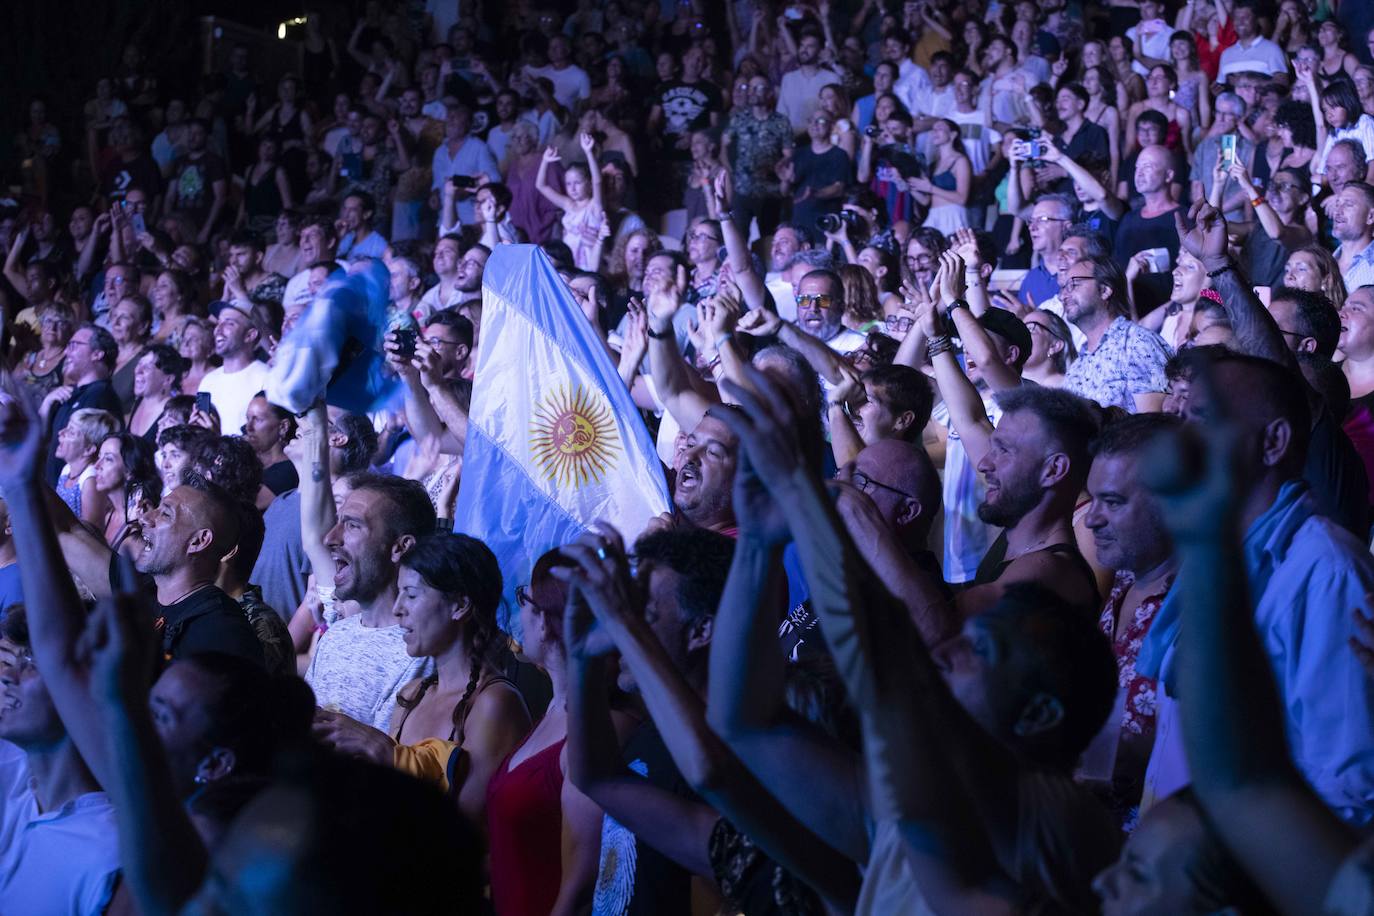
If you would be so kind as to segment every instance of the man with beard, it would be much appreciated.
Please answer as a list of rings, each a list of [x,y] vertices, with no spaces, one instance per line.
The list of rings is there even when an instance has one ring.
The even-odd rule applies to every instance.
[[[206,245],[227,201],[229,178],[224,162],[219,156],[206,148],[210,133],[210,124],[198,118],[191,120],[187,135],[187,153],[174,164],[172,177],[168,186],[166,204],[168,213],[180,213],[190,220],[197,229],[196,243]]]
[[[264,335],[248,303],[218,302],[211,308],[216,320],[214,332],[214,352],[222,359],[222,365],[210,372],[202,379],[198,391],[209,395],[221,419],[222,429],[239,430],[246,421],[248,405],[256,393],[266,387],[269,371],[267,364],[257,358],[258,347]]]
[[[797,288],[797,328],[824,343],[837,354],[843,356],[863,346],[866,341],[865,336],[845,327],[842,322],[845,307],[843,285],[838,275],[833,270],[811,270],[803,276]],[[792,325],[784,324],[779,332],[784,343],[801,349],[788,330]]]
[[[972,617],[993,605],[1013,582],[1043,585],[1073,607],[1093,607],[1099,599],[1095,576],[1076,546],[1071,516],[1088,474],[1090,442],[1097,433],[1097,420],[1087,402],[1063,390],[1024,386],[1000,391],[995,399],[1002,412],[996,426],[976,408],[951,406],[951,421],[987,487],[976,517],[986,525],[1005,529],[985,554],[969,586],[958,595],[955,605],[962,618]],[[966,378],[959,389],[962,376],[949,347],[931,346],[942,394],[958,403],[976,404],[978,395]],[[922,614],[938,620],[948,599],[943,581],[926,576],[913,599]]]
[[[731,494],[738,452],[738,439],[724,423],[709,415],[703,417],[690,434],[686,436],[676,456],[673,502],[680,515],[695,526],[732,536],[737,532]]]
[[[840,82],[840,78],[831,70],[820,65],[819,58],[824,43],[823,36],[814,30],[803,33],[797,43],[796,56],[797,66],[783,75],[778,93],[776,110],[787,117],[794,135],[804,132],[812,115],[819,106],[820,90],[830,83]]]
[[[399,688],[425,674],[432,661],[412,658],[406,652],[403,633],[391,613],[397,594],[397,562],[421,536],[435,529],[435,509],[419,482],[364,472],[350,478],[353,488],[338,509],[337,520],[321,539],[334,568],[332,583],[320,582],[322,598],[328,596],[326,616],[334,601],[356,601],[362,609],[357,615],[333,621],[319,642],[306,676],[320,707],[335,709],[362,723],[387,731]],[[310,480],[309,489],[328,488],[327,453],[313,456],[320,480]],[[302,513],[321,502],[303,491]],[[318,437],[321,449],[328,449],[323,436]],[[313,520],[318,528],[325,519]]]
[[[459,295],[458,304],[480,299],[485,266],[492,250],[483,244],[476,244],[467,250],[458,264],[454,286]]]
[[[1065,274],[1066,285],[1061,291],[1065,319],[1084,333],[1086,339],[1078,357],[1067,372],[1064,384],[1066,390],[1095,401],[1105,407],[1118,407],[1132,413],[1160,410],[1168,383],[1162,369],[1171,355],[1167,345],[1160,336],[1127,318],[1131,311],[1125,295],[1126,280],[1116,263],[1108,259],[1078,260]]]
[[[771,239],[768,270],[764,278],[765,286],[773,298],[780,315],[789,320],[795,319],[795,297],[791,284],[784,276],[785,271],[789,268],[796,254],[812,247],[810,235],[805,230],[788,223],[782,223],[775,230]]]
[[[316,290],[312,288],[311,279],[312,269],[322,262],[333,262],[336,257],[338,241],[336,228],[333,220],[324,216],[317,216],[306,221],[300,232],[300,255],[298,263],[309,265],[288,280],[283,297],[283,305],[289,311],[292,307],[312,299]]]

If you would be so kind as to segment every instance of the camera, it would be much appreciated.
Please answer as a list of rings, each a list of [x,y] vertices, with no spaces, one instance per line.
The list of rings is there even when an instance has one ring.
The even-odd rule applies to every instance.
[[[861,225],[862,221],[859,215],[850,210],[842,210],[837,213],[831,213],[825,214],[818,218],[817,223],[818,228],[824,233],[834,233],[840,231],[841,225],[845,225],[852,229]]]
[[[471,190],[477,187],[477,180],[471,176],[455,175],[449,178],[450,183],[456,190]]]
[[[879,137],[881,133],[881,128],[875,123],[864,128],[864,134],[869,137],[875,139]]]

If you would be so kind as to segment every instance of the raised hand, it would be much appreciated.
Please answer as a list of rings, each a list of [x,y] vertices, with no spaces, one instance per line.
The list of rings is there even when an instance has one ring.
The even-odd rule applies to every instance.
[[[836,367],[840,375],[840,382],[831,387],[827,395],[827,400],[830,405],[837,405],[856,402],[864,392],[859,372],[848,364],[842,363]]]
[[[741,332],[753,336],[776,336],[782,328],[783,321],[776,313],[768,309],[758,308],[751,310],[740,317],[736,324],[736,329]]]
[[[940,255],[940,268],[937,274],[937,282],[939,289],[940,301],[947,306],[956,300],[963,298],[966,288],[964,260],[953,251],[947,251]]]
[[[677,282],[667,275],[657,275],[645,278],[645,301],[650,327],[659,332],[666,331],[671,325],[673,319],[681,305],[681,289],[685,284],[685,271],[679,266]]]
[[[1199,260],[1211,257],[1224,256],[1227,252],[1228,235],[1226,221],[1221,211],[1204,201],[1197,201],[1192,206],[1189,216],[1194,222],[1193,229],[1186,229],[1183,219],[1178,210],[1174,211],[1175,224],[1182,247]]]
[[[542,157],[544,163],[555,163],[561,161],[561,156],[558,151],[554,146],[547,146]]]
[[[631,575],[622,538],[616,528],[601,521],[576,540],[560,549],[560,553],[574,564],[570,567],[555,567],[550,573],[569,586],[569,597],[565,605],[564,640],[570,657],[588,659],[606,655],[615,650],[615,644],[604,625],[608,621],[624,621],[642,614],[643,598]]]
[[[581,148],[587,156],[589,160],[592,158],[595,141],[594,137],[588,132],[582,132],[579,136],[579,144]]]
[[[24,393],[18,389],[12,378],[5,374],[0,392],[0,491],[7,491],[39,480],[42,475],[44,459],[43,426],[37,411]]]
[[[967,270],[976,270],[984,264],[978,251],[977,238],[974,230],[967,228],[960,228],[954,233],[952,251],[964,260]]]

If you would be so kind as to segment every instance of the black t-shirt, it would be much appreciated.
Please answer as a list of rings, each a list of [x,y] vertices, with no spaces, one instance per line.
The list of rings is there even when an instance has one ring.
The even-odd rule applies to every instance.
[[[1304,473],[1319,513],[1350,531],[1362,541],[1368,541],[1370,526],[1370,487],[1365,467],[1358,452],[1340,423],[1335,420],[1327,407],[1323,406],[1311,434]]]
[[[263,647],[243,609],[216,585],[206,585],[170,605],[157,605],[158,618],[156,624],[165,661],[176,661],[196,654],[212,652],[235,656],[265,666]],[[117,591],[134,590],[151,594],[155,586],[151,577],[136,572],[134,582],[126,581],[121,574],[117,556],[112,553],[109,572],[112,588]]]
[[[664,153],[672,159],[690,159],[690,151],[675,149],[676,140],[690,132],[710,127],[710,112],[720,112],[722,107],[722,97],[718,88],[708,81],[700,80],[694,83],[676,80],[659,84],[654,91],[652,99],[654,104],[662,108],[663,120],[660,130],[664,144]]]
[[[78,409],[93,408],[107,411],[122,419],[124,408],[110,380],[98,380],[75,388],[71,397],[54,411],[49,429],[50,446],[48,451],[47,474],[49,485],[55,486],[59,478],[64,462],[56,457],[57,435],[67,424],[72,414]]]
[[[129,190],[136,188],[143,190],[150,198],[161,192],[162,182],[161,173],[155,160],[149,155],[145,153],[140,155],[131,162],[125,162],[117,158],[106,168],[102,177],[101,191],[111,202],[123,200]]]
[[[601,870],[597,884],[610,899],[602,901],[608,911],[634,916],[687,916],[690,912],[690,874],[646,843],[639,843],[636,835],[607,815],[602,834]],[[678,770],[652,721],[647,721],[631,735],[621,754],[625,766],[655,786],[683,798],[697,799]]]
[[[1149,249],[1164,248],[1168,250],[1170,271],[1177,262],[1180,244],[1175,221],[1175,210],[1168,211],[1158,216],[1146,218],[1138,208],[1126,213],[1117,228],[1114,246],[1114,259],[1124,269],[1133,255]],[[1162,272],[1141,274],[1136,281],[1136,305],[1139,313],[1144,314],[1167,301],[1172,284],[1172,274],[1167,270]]]
[[[297,471],[291,461],[283,460],[264,469],[263,476],[263,483],[276,497],[299,486],[299,479]]]

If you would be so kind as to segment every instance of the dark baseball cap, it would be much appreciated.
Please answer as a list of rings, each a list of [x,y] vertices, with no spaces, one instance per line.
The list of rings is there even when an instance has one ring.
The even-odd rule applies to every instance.
[[[994,306],[989,308],[979,319],[981,325],[990,333],[995,334],[1011,345],[1018,347],[1019,351],[1018,367],[1029,357],[1033,345],[1031,333],[1025,323],[1009,310]]]

